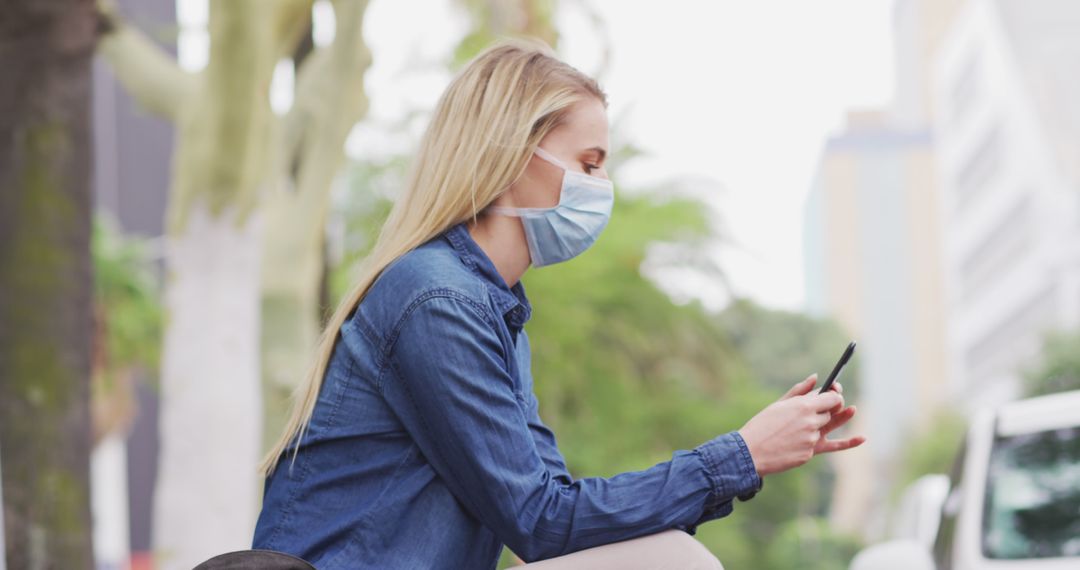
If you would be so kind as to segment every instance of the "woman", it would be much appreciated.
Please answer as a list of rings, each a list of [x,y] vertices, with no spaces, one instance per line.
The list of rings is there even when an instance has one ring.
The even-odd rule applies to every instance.
[[[540,420],[530,372],[529,340],[523,328],[532,310],[520,280],[526,269],[566,261],[595,242],[610,216],[614,190],[604,168],[608,149],[607,98],[595,81],[557,59],[542,43],[514,39],[486,49],[457,74],[440,99],[417,153],[405,191],[395,204],[353,290],[346,296],[325,328],[313,369],[297,394],[290,423],[260,467],[267,480],[252,547],[288,552],[321,568],[493,569],[504,545],[538,568],[718,568],[720,563],[692,536],[700,523],[730,514],[736,496],[745,501],[761,488],[762,477],[805,463],[814,453],[850,448],[862,440],[829,441],[821,437],[853,416],[838,391],[812,395],[813,375],[736,431],[724,434],[642,471],[575,479],[569,474],[551,431]]]

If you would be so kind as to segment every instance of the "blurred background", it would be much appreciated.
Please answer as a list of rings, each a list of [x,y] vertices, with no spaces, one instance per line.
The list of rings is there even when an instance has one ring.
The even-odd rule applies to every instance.
[[[951,469],[974,417],[1012,401],[1080,389],[1080,3],[1068,0],[766,0],[755,2],[568,0],[118,0],[114,2],[14,0],[0,10],[0,61],[8,71],[0,91],[0,462],[3,501],[0,569],[75,568],[120,569],[187,568],[215,554],[248,548],[261,499],[255,463],[283,428],[291,389],[301,380],[322,321],[345,292],[398,192],[415,145],[440,94],[459,66],[499,37],[527,35],[545,39],[570,64],[594,76],[609,94],[615,212],[601,240],[578,259],[524,275],[534,310],[529,329],[541,417],[553,428],[574,477],[608,476],[653,465],[743,423],[810,373],[826,376],[850,339],[860,347],[840,380],[859,413],[844,433],[868,435],[868,443],[769,478],[765,490],[728,517],[700,526],[697,536],[729,569],[846,568],[862,547],[907,535],[932,546],[947,485],[911,502],[913,483]],[[1058,448],[1051,495],[1080,498],[1080,443]],[[1057,519],[1067,532],[1045,556],[1080,556],[1080,506]],[[505,550],[499,568],[521,563]],[[928,524],[912,514],[929,503]]]

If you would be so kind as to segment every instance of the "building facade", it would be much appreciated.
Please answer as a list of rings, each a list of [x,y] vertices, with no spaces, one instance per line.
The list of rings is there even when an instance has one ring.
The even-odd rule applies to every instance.
[[[938,54],[934,70],[935,136],[941,194],[948,315],[949,395],[966,410],[1007,401],[1021,395],[1023,370],[1037,361],[1045,331],[1075,328],[1080,322],[1080,172],[1080,121],[1076,107],[1080,94],[1080,3],[1054,0],[972,0],[964,6]]]

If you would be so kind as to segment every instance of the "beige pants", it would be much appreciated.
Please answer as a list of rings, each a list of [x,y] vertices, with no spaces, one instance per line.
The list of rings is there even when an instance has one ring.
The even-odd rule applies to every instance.
[[[670,529],[658,533],[587,549],[554,558],[523,565],[517,567],[530,570],[723,570],[721,563],[702,543],[684,531],[677,529]]]

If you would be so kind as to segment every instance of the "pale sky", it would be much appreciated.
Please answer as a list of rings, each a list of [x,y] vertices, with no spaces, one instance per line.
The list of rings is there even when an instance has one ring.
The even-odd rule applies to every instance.
[[[618,173],[617,182],[626,187],[655,184],[677,177],[711,182],[707,198],[718,210],[737,244],[715,250],[736,291],[772,308],[801,309],[803,303],[802,208],[825,137],[839,129],[845,110],[886,105],[892,94],[891,0],[758,0],[754,2],[669,0],[663,3],[621,0],[563,0],[559,3],[560,57],[581,70],[597,76],[610,98],[609,120],[625,116],[625,136],[651,153]],[[387,141],[385,125],[399,120],[407,110],[431,109],[450,78],[441,61],[465,31],[466,21],[451,0],[371,0],[363,29],[374,58],[365,80],[372,104],[368,118],[355,129],[347,146],[350,155],[362,157],[409,149],[410,140]],[[718,284],[676,271],[659,276],[666,289],[677,298],[693,295],[715,308],[727,301]],[[199,22],[205,0],[180,0],[180,24]],[[190,32],[189,47],[181,46],[181,59],[187,68],[196,69],[205,58]],[[611,62],[606,74],[597,75],[603,35],[611,44]],[[277,95],[274,108],[287,108],[289,97]],[[606,31],[598,33],[587,12],[598,17]],[[425,123],[422,118],[413,123],[412,136],[417,136]]]

